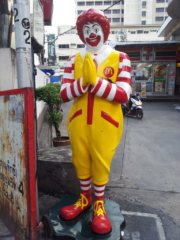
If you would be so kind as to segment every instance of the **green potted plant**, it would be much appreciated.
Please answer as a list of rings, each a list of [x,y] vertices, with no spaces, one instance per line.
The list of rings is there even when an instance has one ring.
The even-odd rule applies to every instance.
[[[50,83],[45,86],[36,88],[35,94],[36,96],[36,100],[39,101],[43,101],[48,105],[49,119],[51,123],[54,126],[55,130],[56,136],[57,137],[53,138],[53,143],[54,147],[63,145],[67,145],[71,143],[69,143],[69,138],[67,137],[62,137],[59,129],[60,125],[63,116],[61,110],[61,105],[63,102],[59,95],[61,84],[59,83]]]

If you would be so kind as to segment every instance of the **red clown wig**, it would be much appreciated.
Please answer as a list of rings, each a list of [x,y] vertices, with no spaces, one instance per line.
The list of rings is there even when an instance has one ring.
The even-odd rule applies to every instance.
[[[78,33],[80,38],[84,44],[85,42],[83,35],[83,27],[85,24],[97,22],[102,28],[104,35],[104,42],[106,42],[107,41],[110,30],[110,26],[109,22],[107,18],[102,11],[101,11],[97,9],[89,9],[84,11],[78,16],[76,24]]]

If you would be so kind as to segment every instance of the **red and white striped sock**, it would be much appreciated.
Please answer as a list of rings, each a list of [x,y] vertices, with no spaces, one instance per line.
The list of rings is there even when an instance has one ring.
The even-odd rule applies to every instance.
[[[82,193],[86,193],[90,191],[91,187],[92,177],[90,177],[86,179],[79,179],[80,181],[80,185],[81,191]]]
[[[104,197],[105,185],[98,185],[94,184],[94,189],[95,201],[98,200],[104,200]]]

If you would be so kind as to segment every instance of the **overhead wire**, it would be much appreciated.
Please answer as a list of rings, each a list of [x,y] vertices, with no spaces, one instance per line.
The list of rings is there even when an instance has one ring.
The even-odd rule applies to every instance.
[[[73,27],[66,31],[58,35],[54,40],[55,41],[50,42],[53,43],[58,39],[58,37],[76,28],[76,26]],[[112,7],[118,3],[124,0],[120,0],[115,2],[107,8],[103,10],[100,10],[104,12]]]

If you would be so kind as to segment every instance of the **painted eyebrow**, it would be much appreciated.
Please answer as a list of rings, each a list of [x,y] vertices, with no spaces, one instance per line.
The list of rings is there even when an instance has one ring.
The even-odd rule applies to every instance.
[[[91,27],[93,27],[97,25],[97,26],[99,25],[95,24]]]
[[[84,26],[84,28],[91,28],[88,26]]]

